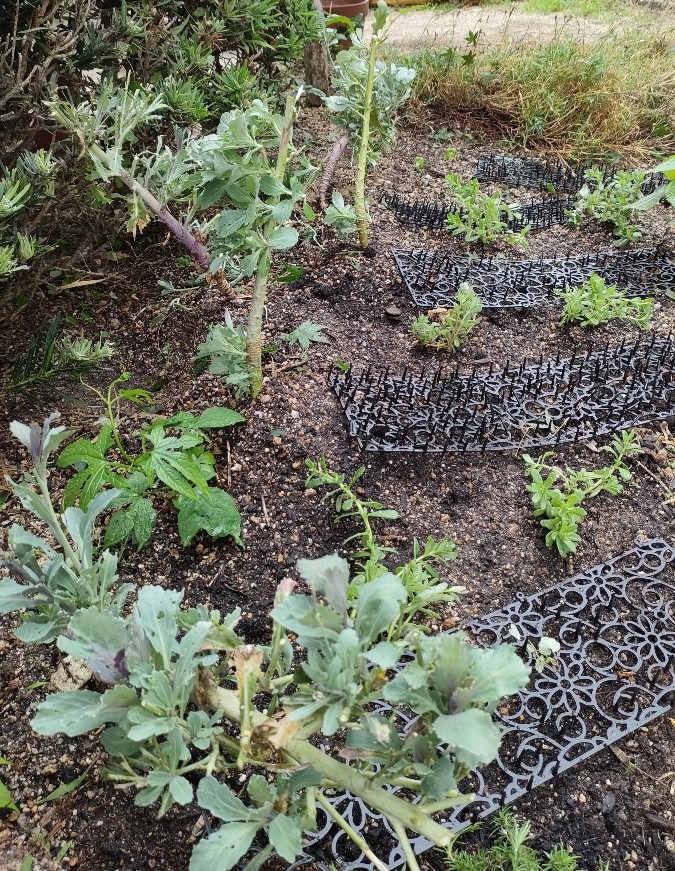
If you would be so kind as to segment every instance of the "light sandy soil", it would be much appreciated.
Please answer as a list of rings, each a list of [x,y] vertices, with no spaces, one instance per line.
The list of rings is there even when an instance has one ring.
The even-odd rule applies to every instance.
[[[493,45],[506,41],[522,41],[542,43],[550,41],[562,33],[579,40],[592,41],[625,27],[635,26],[635,15],[617,16],[615,21],[602,21],[580,18],[563,13],[549,14],[530,14],[517,11],[517,7],[505,8],[489,8],[478,6],[449,11],[430,8],[395,12],[388,36],[389,42],[403,48],[422,46],[433,46],[440,48],[466,45],[466,37],[469,32],[479,33],[481,46]],[[675,28],[675,13],[660,9],[654,20],[660,28]],[[366,34],[370,33],[372,14],[366,22]]]

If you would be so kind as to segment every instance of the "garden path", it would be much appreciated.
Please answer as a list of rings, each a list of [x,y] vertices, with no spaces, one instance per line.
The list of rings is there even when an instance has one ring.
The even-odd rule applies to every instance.
[[[518,12],[515,6],[500,8],[478,6],[452,10],[430,7],[419,9],[402,10],[394,16],[387,40],[399,48],[428,47],[444,48],[450,46],[465,47],[468,32],[480,33],[480,41],[483,46],[499,44],[505,41],[522,41],[543,43],[551,41],[562,33],[576,39],[587,41],[599,39],[622,27],[636,26],[635,15],[618,16],[615,20],[593,20],[561,13],[548,14]],[[675,13],[659,10],[658,20],[660,26],[675,28]],[[370,33],[372,18],[371,14],[366,21],[366,34]]]

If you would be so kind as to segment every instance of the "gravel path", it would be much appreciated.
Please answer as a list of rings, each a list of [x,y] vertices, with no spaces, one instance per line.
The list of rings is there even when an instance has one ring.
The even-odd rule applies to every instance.
[[[583,40],[597,40],[621,27],[635,25],[635,16],[617,17],[615,21],[600,21],[576,17],[562,13],[550,14],[530,14],[516,11],[516,7],[504,8],[488,8],[478,6],[449,11],[432,7],[403,11],[395,15],[389,33],[389,42],[403,48],[426,46],[466,46],[466,37],[469,32],[480,32],[480,41],[483,46],[497,44],[503,41],[549,42],[562,32],[571,37]],[[675,27],[675,14],[659,10],[658,21],[660,27]],[[369,16],[366,25],[366,33],[370,31],[373,16]]]

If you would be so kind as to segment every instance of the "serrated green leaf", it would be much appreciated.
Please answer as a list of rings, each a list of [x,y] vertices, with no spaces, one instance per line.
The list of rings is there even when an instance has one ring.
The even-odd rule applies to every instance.
[[[224,428],[232,426],[238,423],[245,423],[247,419],[237,412],[229,408],[223,407],[213,407],[204,411],[195,421],[194,426],[198,428]]]
[[[188,499],[181,496],[175,501],[179,511],[178,518],[178,528],[182,544],[187,546],[201,529],[214,538],[224,538],[230,536],[238,545],[243,546],[241,538],[241,516],[232,497],[224,491],[218,488],[208,487],[208,497],[197,494],[196,498]]]
[[[279,338],[289,344],[298,343],[303,351],[307,351],[312,343],[328,343],[328,341],[322,332],[323,328],[322,325],[316,324],[311,321],[307,320],[301,323],[295,330],[290,333],[280,334]]]

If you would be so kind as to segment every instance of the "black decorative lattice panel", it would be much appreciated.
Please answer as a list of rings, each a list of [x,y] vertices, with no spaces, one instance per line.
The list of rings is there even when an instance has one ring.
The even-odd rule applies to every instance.
[[[473,802],[444,813],[438,821],[457,832],[576,765],[670,710],[675,700],[675,550],[662,539],[638,542],[632,550],[531,596],[518,595],[514,602],[469,624],[464,630],[476,643],[485,647],[512,641],[511,625],[519,629],[523,658],[527,658],[527,641],[535,646],[544,635],[560,640],[561,647],[553,666],[546,666],[540,675],[535,670],[527,687],[502,705],[496,714],[504,733],[497,761],[475,772],[460,786],[463,793],[475,793]],[[331,802],[376,850],[379,858],[392,870],[406,862],[395,836],[384,819],[348,792],[332,796]],[[315,845],[331,843],[325,853],[348,860],[341,866],[346,871],[373,867],[318,808],[319,830],[309,836]],[[386,717],[395,713],[403,729],[413,720],[409,712],[381,705],[377,711]],[[418,855],[432,846],[425,838],[414,837],[411,844]]]
[[[630,296],[654,296],[675,289],[675,263],[662,248],[588,254],[537,260],[517,260],[498,258],[473,258],[452,256],[444,252],[424,249],[392,249],[399,271],[418,308],[427,309],[455,304],[457,288],[463,282],[469,282],[486,308],[525,307],[546,304],[552,302],[552,291],[582,284],[593,273],[600,275],[609,284],[615,284]]]
[[[370,451],[429,452],[504,450],[556,445],[604,435],[623,429],[671,417],[675,412],[675,344],[672,337],[651,336],[617,347],[591,351],[568,359],[558,357],[518,366],[476,367],[469,373],[460,373],[458,365],[447,373],[440,368],[432,375],[408,373],[392,374],[387,370],[332,370],[328,378],[346,414],[350,435],[356,437],[363,448]]]
[[[455,213],[463,214],[464,210],[447,203],[429,203],[411,200],[394,193],[384,195],[380,201],[393,212],[402,225],[431,229],[439,229],[447,226],[446,219],[448,214]],[[530,232],[537,232],[565,222],[567,211],[574,207],[574,198],[551,198],[542,201],[519,205],[518,210],[519,216],[515,216],[505,222],[510,230],[517,232],[528,226]]]
[[[598,165],[583,165],[569,166],[559,161],[544,161],[531,158],[524,158],[501,155],[492,155],[478,160],[474,176],[477,180],[503,184],[507,186],[533,188],[543,191],[552,189],[559,193],[576,193],[586,182],[584,175],[586,170],[590,168],[602,171],[605,183],[611,178],[617,169]],[[646,178],[642,186],[642,194],[648,194],[664,183],[664,176],[660,173],[653,173]]]

